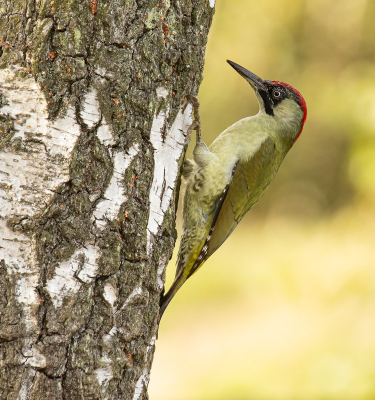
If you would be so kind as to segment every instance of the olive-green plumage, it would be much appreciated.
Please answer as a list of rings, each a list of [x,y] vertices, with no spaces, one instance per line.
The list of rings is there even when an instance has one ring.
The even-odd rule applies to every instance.
[[[293,88],[279,82],[264,81],[236,64],[229,63],[249,82],[256,92],[260,106],[260,112],[255,116],[242,119],[228,128],[208,147],[202,141],[198,141],[194,150],[194,161],[185,160],[184,177],[186,181],[183,214],[183,232],[178,256],[176,276],[173,285],[161,301],[160,317],[175,294],[182,285],[223,243],[233,231],[243,217],[260,198],[273,179],[285,156],[301,132],[306,114],[306,110],[301,107],[302,96]]]

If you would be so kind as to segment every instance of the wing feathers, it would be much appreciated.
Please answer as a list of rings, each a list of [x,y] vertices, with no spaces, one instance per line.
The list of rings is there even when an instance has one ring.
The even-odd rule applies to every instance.
[[[224,189],[221,195],[213,207],[214,215],[211,225],[206,238],[195,249],[197,255],[192,268],[190,268],[186,279],[193,275],[199,268],[223,243],[233,231],[246,213],[259,199],[275,175],[279,162],[276,152],[275,144],[272,138],[268,137],[254,154],[251,159],[245,162],[237,162],[232,171],[231,179]],[[202,141],[202,146],[197,145],[194,154],[194,159],[196,163],[202,165],[209,160],[211,153]],[[204,177],[199,177],[197,173],[197,177],[190,190],[196,191],[199,190],[199,186],[204,184]],[[179,257],[176,279],[185,272],[186,264],[181,262]],[[196,242],[191,238],[185,237],[185,247]],[[185,248],[180,253],[189,254],[192,249]],[[192,237],[196,234],[194,228],[190,233]],[[189,258],[193,256],[192,253]]]
[[[205,259],[209,258],[231,234],[247,211],[257,202],[267,186],[268,186],[276,172],[275,153],[275,144],[271,138],[267,138],[249,161],[239,163],[229,187],[227,195],[218,213],[218,215],[208,247],[206,254]]]
[[[206,238],[205,242],[197,259],[189,273],[187,277],[188,278],[195,273],[206,259],[208,249],[210,241],[214,231],[220,211],[224,202],[226,198],[234,175],[238,166],[238,161],[233,168],[232,173],[231,181],[227,184],[225,188],[217,202],[216,210],[209,233]]]

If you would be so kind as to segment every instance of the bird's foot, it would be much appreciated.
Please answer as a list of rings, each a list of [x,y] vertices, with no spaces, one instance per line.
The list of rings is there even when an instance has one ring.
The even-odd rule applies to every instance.
[[[188,101],[192,104],[193,108],[193,116],[194,120],[190,126],[189,127],[186,134],[185,144],[189,143],[191,139],[191,134],[194,129],[196,132],[196,141],[197,143],[201,141],[201,126],[199,110],[200,103],[196,97],[191,95],[187,95],[187,101]]]
[[[190,142],[191,138],[192,131],[195,130],[196,130],[197,140],[198,143],[200,140],[200,133],[198,138],[198,130],[200,129],[200,125],[199,122],[195,121],[192,122],[192,123],[187,130],[187,131],[184,144],[186,145]]]

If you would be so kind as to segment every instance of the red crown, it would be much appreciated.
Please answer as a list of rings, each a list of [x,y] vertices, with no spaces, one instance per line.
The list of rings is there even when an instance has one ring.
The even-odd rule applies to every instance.
[[[296,139],[294,140],[297,140],[302,132],[306,120],[307,114],[307,106],[303,96],[299,93],[300,92],[290,85],[279,81],[272,81],[272,83],[286,87],[288,89],[297,95],[298,99],[298,104],[299,102],[300,107],[304,114],[301,125],[301,129]]]

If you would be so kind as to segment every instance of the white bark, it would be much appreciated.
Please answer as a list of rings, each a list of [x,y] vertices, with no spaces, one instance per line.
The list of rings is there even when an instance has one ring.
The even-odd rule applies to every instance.
[[[17,68],[0,70],[0,91],[9,103],[0,110],[3,114],[7,113],[14,119],[16,132],[11,141],[23,141],[25,148],[23,152],[18,152],[11,148],[7,148],[2,151],[0,161],[0,233],[0,259],[4,259],[8,267],[8,273],[15,281],[17,293],[17,299],[24,307],[22,316],[31,339],[36,338],[39,332],[36,315],[39,304],[39,297],[36,291],[39,279],[39,271],[36,261],[36,252],[34,237],[22,233],[22,226],[31,222],[32,218],[41,213],[49,202],[58,186],[69,179],[69,167],[71,154],[79,134],[79,125],[75,122],[73,108],[69,107],[66,116],[53,122],[48,120],[47,111],[47,103],[39,87],[33,77],[17,78]],[[18,217],[19,221],[11,230],[7,223],[13,217]],[[26,359],[28,363],[38,365],[39,359],[31,358]],[[23,353],[30,351],[32,344],[32,339]]]
[[[100,254],[98,249],[94,246],[88,245],[87,248],[82,248],[76,251],[69,260],[61,263],[56,267],[54,277],[47,282],[46,288],[49,293],[55,307],[56,308],[62,307],[65,299],[69,298],[71,303],[74,299],[74,295],[77,293],[81,286],[80,280],[89,283],[95,278],[98,267],[96,261]],[[80,267],[82,256],[84,260],[83,266]]]
[[[150,140],[154,148],[154,156],[155,164],[154,175],[150,193],[150,212],[148,224],[148,252],[151,252],[153,237],[157,232],[164,218],[164,215],[170,203],[178,173],[178,161],[183,151],[186,131],[192,122],[192,107],[189,103],[185,110],[180,110],[170,130],[165,132],[161,132],[169,113],[169,107],[166,111],[162,110],[159,114],[155,114],[151,130],[151,136]],[[157,89],[158,99],[165,99],[168,95],[167,89],[161,87]],[[162,136],[165,135],[164,141]]]
[[[150,372],[147,367],[144,369],[142,374],[138,380],[136,384],[135,390],[134,393],[133,400],[139,400],[145,386],[147,388],[149,383],[150,377]],[[156,336],[153,336],[147,348],[146,355],[146,361],[151,350],[155,344],[156,338]]]
[[[117,152],[113,154],[114,171],[113,176],[107,189],[104,195],[104,199],[98,205],[93,215],[97,226],[100,227],[104,227],[107,220],[109,220],[117,218],[121,205],[126,201],[128,197],[125,190],[122,185],[122,180],[123,174],[129,166],[134,157],[139,153],[139,146],[138,144],[130,149],[129,153],[121,152]]]

